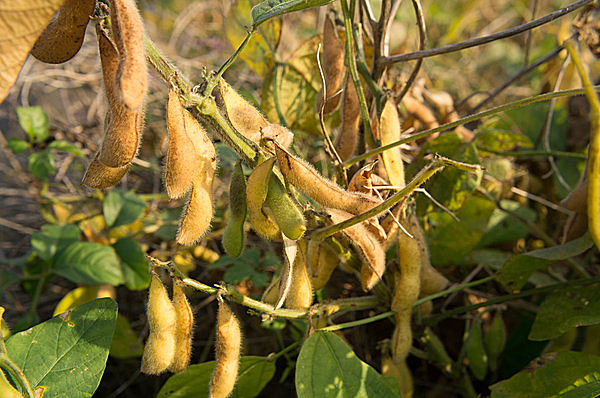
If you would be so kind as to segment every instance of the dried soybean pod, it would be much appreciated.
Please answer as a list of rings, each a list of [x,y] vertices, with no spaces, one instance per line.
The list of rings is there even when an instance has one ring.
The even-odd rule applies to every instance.
[[[176,90],[170,89],[167,105],[167,123],[169,142],[166,164],[165,180],[165,184],[169,198],[174,199],[181,197],[190,189],[194,173],[198,171],[200,160],[192,142],[186,130],[186,118]]]
[[[134,0],[109,0],[111,19],[115,41],[120,55],[120,61],[116,79],[120,97],[124,105],[131,110],[136,110],[142,105],[147,89],[147,71],[144,46],[144,29],[142,20]]]
[[[497,311],[491,324],[484,337],[484,343],[486,352],[488,356],[488,363],[491,371],[495,371],[497,368],[499,358],[506,344],[506,331],[501,311]]]
[[[98,160],[99,153],[96,153],[93,159],[87,169],[82,180],[82,184],[88,187],[100,189],[109,187],[115,185],[125,174],[129,170],[130,163],[119,167],[108,167]]]
[[[485,378],[487,371],[487,364],[488,360],[482,337],[482,331],[481,318],[476,317],[468,333],[465,343],[465,349],[471,371],[478,380],[482,380]]]
[[[239,323],[225,302],[220,298],[217,316],[216,345],[216,364],[215,369],[212,375],[210,385],[209,398],[227,398],[233,390],[237,379],[241,342],[241,333]]]
[[[192,184],[192,193],[182,219],[177,237],[177,242],[184,245],[191,244],[198,240],[210,227],[210,223],[213,213],[213,184],[216,167],[216,153],[213,145],[202,126],[197,121],[188,111],[184,110],[184,114],[186,126],[186,131],[190,137],[200,161],[200,167],[195,173]]]
[[[381,114],[379,126],[381,146],[384,146],[400,140],[401,136],[401,125],[395,101],[391,98],[388,98],[385,104]],[[402,159],[401,151],[399,147],[389,149],[382,153],[383,162],[390,182],[393,186],[404,187],[405,183],[405,178],[404,165]]]
[[[291,284],[286,299],[285,304],[286,308],[295,309],[308,309],[312,303],[312,291],[311,282],[306,267],[306,241],[303,239],[298,242],[298,249],[293,262],[291,277]]]
[[[265,303],[275,306],[279,298],[279,287],[281,279],[281,276],[274,277],[271,283],[265,290],[261,299]]]
[[[413,396],[414,388],[412,375],[405,361],[400,361],[396,362],[388,355],[383,355],[381,371],[383,376],[392,377],[396,380],[400,389],[401,395],[402,398],[410,398]]]
[[[249,220],[254,230],[263,237],[269,239],[274,239],[278,238],[280,234],[279,228],[270,215],[266,214],[263,209],[263,205],[266,199],[268,191],[268,186],[275,157],[266,160],[257,166],[250,175],[247,182],[246,192]]]
[[[327,114],[333,112],[337,106],[341,97],[341,92],[344,76],[344,57],[345,53],[344,46],[337,33],[335,22],[330,14],[325,20],[323,34],[323,71],[327,97],[325,100],[324,113]],[[318,96],[317,110],[318,112],[322,104],[322,91]]]
[[[150,283],[147,310],[147,314],[150,331],[150,334],[144,348],[142,359],[141,372],[148,374],[158,374],[167,369],[173,360],[175,352],[175,334],[176,312],[164,286],[158,276],[153,275]]]
[[[224,80],[220,78],[219,85],[219,91],[223,101],[227,116],[232,125],[240,134],[254,142],[258,143],[260,139],[260,130],[270,124],[259,111],[252,105],[248,102]]]
[[[445,289],[449,283],[448,279],[432,266],[430,260],[430,254],[423,230],[414,213],[411,217],[411,232],[420,248],[421,252],[421,269],[420,273],[421,283],[421,297],[437,293]]]
[[[382,202],[379,199],[366,195],[354,192],[349,192],[343,189],[331,181],[321,176],[317,171],[304,161],[292,155],[282,146],[275,143],[275,148],[279,167],[286,180],[308,196],[325,207],[339,209],[352,214],[360,214],[376,206]]]
[[[283,185],[277,177],[271,173],[269,181],[268,190],[265,203],[282,233],[292,240],[297,240],[303,235],[306,230],[305,220],[302,212],[286,191]]]
[[[182,287],[174,281],[173,286],[173,303],[176,313],[175,336],[175,352],[173,360],[168,368],[171,372],[178,373],[186,369],[189,363],[191,351],[193,323],[194,322],[192,310]]]
[[[309,241],[307,248],[307,265],[310,270],[311,285],[314,292],[324,287],[329,280],[333,272],[339,263],[339,257],[329,248],[327,244],[313,241]]]
[[[241,253],[244,247],[245,237],[244,224],[247,212],[246,195],[246,181],[243,172],[241,161],[238,160],[233,170],[230,185],[228,209],[229,207],[229,217],[223,233],[222,243],[227,254],[233,257],[238,257]]]
[[[66,0],[59,9],[57,15],[39,37],[33,46],[31,53],[34,57],[43,62],[55,64],[66,62],[76,55],[82,45],[87,25],[89,21],[89,17],[93,14],[95,6],[95,0]]]
[[[404,233],[398,233],[398,253],[401,275],[395,287],[394,295],[392,299],[391,307],[392,311],[399,312],[410,310],[414,302],[418,299],[420,291],[420,277],[423,253],[423,249],[418,243],[416,239]],[[408,232],[414,235],[418,225],[418,219],[414,216],[410,216],[407,228]]]
[[[137,152],[141,135],[141,121],[143,117],[141,108],[135,111],[130,111],[120,103],[115,84],[115,78],[117,74],[119,59],[119,54],[112,41],[107,35],[106,31],[97,23],[96,29],[104,82],[109,108],[105,122],[103,141],[99,153],[98,158],[104,165],[115,168],[129,164]]]
[[[361,274],[361,283],[364,291],[371,290],[382,277],[386,267],[385,260],[385,253],[377,238],[361,223],[345,229],[342,232],[359,253],[362,259]],[[336,224],[344,221],[352,217],[352,215],[343,211],[335,209],[327,209],[327,213],[330,217],[331,221]]]
[[[393,360],[397,362],[404,361],[408,355],[412,344],[411,315],[412,310],[405,310],[398,312],[395,314],[396,324],[392,337],[392,348],[391,346]]]
[[[349,75],[346,79],[342,108],[342,125],[335,142],[335,148],[342,161],[348,160],[353,154],[358,143],[360,119],[360,107],[358,98],[354,84]]]

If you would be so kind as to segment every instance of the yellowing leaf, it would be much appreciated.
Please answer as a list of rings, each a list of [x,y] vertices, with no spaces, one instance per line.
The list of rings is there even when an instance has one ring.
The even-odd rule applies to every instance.
[[[98,286],[86,286],[77,288],[71,291],[64,296],[58,304],[54,311],[53,316],[55,316],[80,305],[84,304],[97,298]]]
[[[0,54],[3,54],[0,58],[0,101],[4,100],[10,88],[14,83],[28,54],[36,40],[49,23],[53,15],[64,2],[64,0],[0,0]]]

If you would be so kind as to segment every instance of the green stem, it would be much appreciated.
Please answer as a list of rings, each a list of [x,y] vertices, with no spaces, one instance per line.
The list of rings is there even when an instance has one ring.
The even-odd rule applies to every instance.
[[[346,168],[356,163],[377,155],[395,147],[426,137],[433,134],[454,128],[469,122],[502,112],[539,102],[548,101],[555,98],[578,95],[584,93],[584,89],[572,89],[552,92],[530,97],[512,102],[472,115],[460,119],[456,121],[444,124],[435,128],[424,131],[410,136],[406,138],[384,146],[372,150],[354,158],[350,159],[343,164]],[[600,90],[600,86],[594,86],[593,89],[597,91]]]
[[[588,227],[593,240],[597,247],[600,248],[600,102],[586,70],[580,57],[577,49],[572,41],[570,39],[564,44],[577,70],[583,85],[587,99],[590,105],[590,120],[591,124],[590,133],[590,142],[588,152],[588,160],[587,169],[589,173],[587,199]]]
[[[360,82],[353,50],[352,21],[346,0],[342,0],[341,2],[344,19],[345,33],[346,39],[345,46],[346,53],[345,57],[356,92],[359,100],[361,112],[361,117],[363,122],[364,136],[365,142],[372,148],[376,147],[376,145],[373,134],[366,100],[363,89]]]
[[[419,172],[405,187],[383,202],[367,211],[351,218],[340,223],[317,229],[311,233],[311,238],[320,241],[347,228],[369,219],[377,216],[395,205],[409,196],[412,192],[426,181],[438,171],[446,166],[450,166],[461,170],[480,173],[482,169],[481,166],[468,164],[456,161],[436,155],[433,161],[423,168]]]
[[[585,159],[588,157],[583,154],[571,152],[555,151],[545,152],[547,151],[513,151],[515,152],[507,151],[497,151],[477,146],[478,150],[498,155],[506,156],[519,157],[532,157],[536,156],[551,157],[560,157],[580,159]]]
[[[302,344],[302,341],[296,341],[277,353],[275,353],[268,355],[266,360],[270,362],[276,361],[279,357],[286,355],[288,352],[292,351]]]
[[[245,37],[243,41],[240,45],[230,57],[218,70],[215,75],[215,81],[218,81],[226,70],[232,65],[241,53],[242,51],[256,32],[254,29],[250,28]],[[213,85],[208,92],[212,92]]]
[[[184,79],[182,74],[178,70],[167,58],[162,55],[147,35],[144,40],[146,58],[154,68],[163,78],[166,82],[177,87],[182,94],[189,98],[189,90],[190,92],[189,84]]]
[[[5,354],[0,356],[0,368],[8,372],[18,383],[20,387],[21,392],[24,393],[27,398],[34,398],[34,393],[25,375],[21,369]]]
[[[323,331],[335,331],[347,328],[353,327],[360,326],[378,321],[395,315],[395,312],[389,311],[371,317],[358,320],[329,326],[318,329],[318,330]]]
[[[458,285],[453,287],[425,297],[419,299],[413,303],[413,307],[417,306],[424,303],[446,295],[469,288],[470,288],[493,281],[495,279],[494,275],[489,277],[483,278],[475,281],[464,284]]]
[[[543,287],[531,289],[512,294],[496,297],[483,302],[467,306],[460,307],[450,310],[438,315],[423,319],[426,326],[434,324],[444,319],[472,311],[476,309],[506,302],[537,294],[541,294],[546,293],[563,288],[573,286],[582,286],[596,283],[600,283],[600,277],[594,277],[596,278],[582,279],[549,285]]]

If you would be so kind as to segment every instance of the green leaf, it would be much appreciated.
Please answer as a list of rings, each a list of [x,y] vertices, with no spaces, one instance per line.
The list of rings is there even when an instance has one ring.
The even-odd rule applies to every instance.
[[[594,244],[588,232],[581,237],[558,246],[536,250],[515,256],[509,259],[504,266],[496,275],[497,280],[509,288],[516,290],[521,289],[529,279],[534,272],[545,268],[558,261],[562,261],[578,255],[586,251],[594,245]]]
[[[252,8],[251,13],[253,27],[257,27],[257,26],[271,18],[295,11],[321,6],[331,2],[334,0],[265,0]]]
[[[500,151],[507,151],[514,150],[516,147],[529,148],[533,147],[533,143],[527,136],[510,131],[500,130],[483,131],[476,135],[475,142],[479,149],[483,150]]]
[[[83,153],[79,147],[72,143],[67,141],[58,140],[50,143],[48,146],[49,149],[53,149],[62,151],[70,153],[78,157],[83,157]]]
[[[46,141],[49,137],[49,120],[47,115],[40,106],[34,106],[30,107],[17,107],[17,114],[19,123],[28,135],[30,142],[36,143]]]
[[[38,254],[38,256],[44,260],[49,261],[54,257],[56,253],[67,247],[73,243],[80,241],[80,232],[76,225],[70,224],[64,226],[48,224],[41,227],[41,231],[32,234],[31,243],[34,252]]]
[[[149,286],[150,280],[150,276],[148,264],[146,260],[145,253],[137,242],[128,238],[122,238],[113,244],[113,247],[120,259],[124,280],[127,287],[132,290],[138,290],[145,289]]]
[[[573,327],[594,325],[600,323],[600,292],[598,284],[582,287],[572,287],[555,292],[546,297],[546,298],[540,307],[528,338],[534,340],[547,340],[555,338],[561,335]]]
[[[64,397],[75,398],[91,397],[98,386],[104,371],[117,315],[117,303],[111,299],[105,298],[95,300],[74,309],[68,315],[57,316],[43,323],[9,338],[6,344],[9,356],[24,372],[33,389],[40,387],[45,387],[44,398],[55,398]]]
[[[592,355],[570,351],[547,354],[535,362],[542,363],[541,367],[523,370],[509,379],[502,381],[491,386],[491,398],[541,398],[556,397],[564,390],[583,377],[597,373],[600,368],[600,356]],[[581,398],[588,398],[583,395],[577,395]]]
[[[178,374],[171,376],[163,386],[159,392],[157,398],[175,398],[204,397],[208,396],[209,385],[211,376],[215,366],[215,361],[211,361],[203,363],[189,366],[186,370]],[[229,398],[255,398],[272,378],[275,372],[275,362],[266,360],[268,358],[253,356],[240,357],[238,379],[234,390]]]
[[[103,202],[103,211],[106,223],[108,227],[114,227],[131,224],[137,220],[143,215],[146,205],[144,201],[138,196],[132,192],[116,189],[112,189],[106,196]]]
[[[143,351],[143,347],[136,333],[132,330],[128,320],[125,316],[118,314],[116,321],[116,325],[109,353],[113,357],[121,359],[141,357]]]
[[[15,137],[11,137],[10,139],[9,137],[7,144],[6,143],[6,148],[10,149],[14,154],[19,154],[26,150],[30,148],[30,144],[26,141],[19,139]]]
[[[561,398],[597,398],[600,394],[600,372],[594,372],[576,381],[573,386],[569,386],[565,391],[560,393],[559,396]]]
[[[466,355],[469,362],[469,368],[474,376],[479,380],[483,380],[487,374],[488,360],[483,341],[482,332],[482,326],[481,317],[476,317],[468,334],[465,343],[464,343]]]
[[[53,175],[56,173],[54,156],[50,153],[46,151],[40,152],[35,152],[29,155],[28,160],[28,168],[29,172],[39,179],[47,182],[49,176]]]
[[[327,332],[316,332],[305,341],[300,352],[296,366],[296,389],[299,398],[316,397],[320,398],[335,397],[376,397],[380,398],[391,397],[397,397],[397,394],[381,375],[370,366],[360,360],[343,340],[333,333]]]
[[[56,273],[76,283],[92,285],[101,284],[107,284],[118,285],[124,283],[122,271],[116,254],[112,247],[92,242],[77,242],[72,244],[61,253],[56,260],[53,270]]]
[[[519,239],[526,237],[529,233],[528,227],[519,219],[506,211],[496,208],[489,219],[486,232],[477,246],[481,248],[497,244],[514,242]],[[528,221],[534,222],[538,214],[532,209],[522,205],[517,202],[503,199],[500,203],[503,209],[510,211]]]

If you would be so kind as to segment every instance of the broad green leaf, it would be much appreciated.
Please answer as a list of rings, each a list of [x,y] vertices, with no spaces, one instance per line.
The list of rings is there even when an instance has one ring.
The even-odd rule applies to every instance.
[[[502,381],[491,386],[491,398],[542,398],[557,397],[564,390],[580,379],[598,372],[600,368],[600,356],[591,355],[572,351],[564,351],[557,354],[547,354],[536,362],[543,364],[536,368],[523,370],[509,379]],[[583,395],[578,398],[588,398]]]
[[[138,196],[135,193],[118,189],[112,189],[106,196],[103,202],[103,211],[106,223],[110,228],[124,225],[131,224],[142,216],[146,206],[144,201]]]
[[[109,353],[113,357],[121,359],[141,357],[143,350],[143,346],[135,332],[132,330],[127,318],[120,314],[118,314],[113,338]]]
[[[71,245],[62,252],[55,261],[54,272],[76,283],[92,285],[103,284],[107,284],[118,285],[124,283],[122,271],[116,254],[112,247],[92,242],[76,242]]]
[[[157,398],[175,398],[204,397],[208,396],[209,385],[211,376],[215,366],[215,361],[211,361],[203,363],[189,366],[185,371],[170,377],[160,390]],[[263,357],[250,356],[240,357],[238,379],[234,390],[229,398],[255,398],[272,378],[275,372],[275,363]]]
[[[54,156],[50,153],[46,151],[40,152],[35,152],[29,155],[28,160],[28,168],[29,172],[39,179],[43,181],[47,181],[49,176],[53,175],[56,173]]]
[[[251,280],[254,287],[261,287],[266,285],[268,281],[268,276],[259,271],[267,266],[279,265],[279,260],[273,258],[267,251],[261,259],[261,251],[257,248],[246,248],[239,257],[235,258],[228,255],[221,256],[218,260],[208,266],[209,269],[226,269],[223,279],[226,283],[239,283],[246,280]]]
[[[71,153],[72,154],[78,157],[83,157],[83,153],[79,147],[72,143],[67,141],[58,140],[50,143],[48,146],[49,149],[53,149]]]
[[[132,290],[139,290],[147,288],[150,282],[150,278],[149,267],[143,250],[137,242],[128,238],[122,238],[113,244],[113,247],[121,261],[121,266],[125,283],[128,288]]]
[[[381,398],[398,396],[392,387],[386,382],[382,376],[367,364],[361,361],[344,341],[332,332],[316,332],[305,341],[300,352],[296,366],[296,390],[299,398],[356,397],[376,397]]]
[[[0,61],[0,103],[5,99],[10,88],[14,83],[33,45],[39,36],[49,23],[52,17],[65,0],[12,0],[0,2],[0,48],[0,54],[2,54],[2,61]]]
[[[277,20],[273,20],[258,27],[255,35],[251,38],[249,43],[244,48],[240,56],[256,74],[263,78],[274,65],[273,56],[279,41],[281,30],[281,23]],[[225,25],[225,32],[228,39],[232,46],[236,48],[240,45],[245,38],[247,29],[251,24],[250,17],[250,11],[253,5],[258,2],[255,0],[237,0],[231,7],[227,16],[228,21]]]
[[[496,130],[489,131],[485,131],[478,134],[475,139],[475,143],[480,150],[503,151],[508,151],[513,150],[517,147],[527,148],[531,148],[533,145],[532,141],[526,136],[521,134],[510,131]]]
[[[6,146],[6,147],[16,154],[19,154],[26,150],[30,148],[30,144],[26,141],[19,139],[15,137],[12,137],[8,139]]]
[[[49,261],[54,257],[56,253],[67,247],[73,243],[80,241],[80,232],[76,225],[70,224],[64,226],[48,224],[41,227],[41,231],[32,234],[31,243],[34,252],[38,254],[38,256],[44,260]]]
[[[44,141],[49,138],[49,120],[47,115],[40,106],[34,106],[30,107],[17,107],[17,114],[19,123],[28,135],[30,142],[38,143]]]
[[[486,232],[477,246],[480,248],[497,244],[514,242],[519,239],[526,237],[529,233],[529,228],[518,218],[506,211],[496,208],[489,219]],[[537,216],[536,212],[530,208],[522,205],[517,202],[503,199],[500,203],[503,209],[507,210],[517,215],[530,222],[534,222]]]
[[[545,268],[556,262],[565,260],[580,254],[586,251],[594,245],[589,233],[581,237],[558,246],[536,250],[526,253],[514,256],[507,261],[504,266],[496,275],[497,280],[509,288],[516,290],[521,289],[529,279],[534,272]]]
[[[55,317],[30,329],[14,335],[6,343],[9,357],[22,369],[33,388],[45,387],[44,398],[77,398],[91,397],[98,386],[105,368],[117,316],[117,303],[111,299],[106,298],[95,300],[73,309],[70,313]]]
[[[251,14],[253,27],[257,26],[271,18],[295,11],[321,6],[331,2],[334,0],[265,0],[252,8]]]
[[[555,338],[561,335],[570,329],[577,326],[582,326],[595,325],[600,323],[600,290],[598,285],[592,285],[583,287],[573,287],[555,292],[548,296],[546,298],[540,307],[528,338],[534,340],[547,340]]]
[[[84,304],[93,300],[97,298],[98,286],[94,285],[95,286],[85,286],[79,287],[71,291],[65,295],[57,305],[54,311],[53,316],[58,315],[68,310]]]
[[[574,385],[570,386],[558,395],[561,398],[597,398],[600,394],[600,372],[594,372],[576,381]]]

